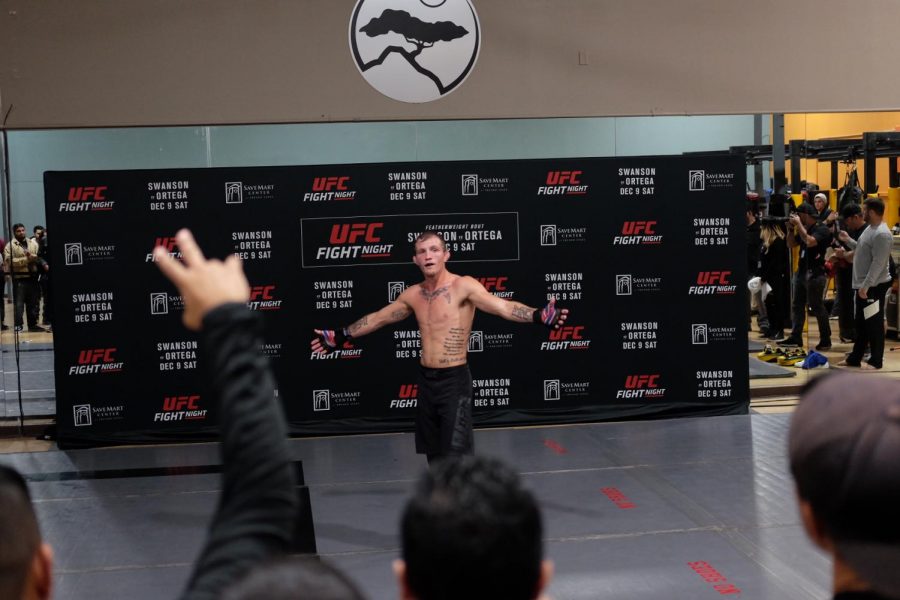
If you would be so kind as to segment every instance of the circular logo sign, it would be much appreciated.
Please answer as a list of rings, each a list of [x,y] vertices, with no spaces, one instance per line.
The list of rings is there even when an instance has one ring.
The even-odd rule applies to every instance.
[[[436,100],[452,92],[466,79],[477,61],[481,40],[479,20],[471,0],[358,0],[350,22],[349,39],[353,58],[361,74],[371,86],[386,96],[403,102],[420,103]]]

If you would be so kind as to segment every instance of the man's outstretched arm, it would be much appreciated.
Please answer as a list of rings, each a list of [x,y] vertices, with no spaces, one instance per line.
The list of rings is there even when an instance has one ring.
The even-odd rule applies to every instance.
[[[286,438],[286,424],[280,407],[274,397],[274,381],[266,358],[259,353],[262,327],[259,316],[247,309],[249,287],[238,259],[232,255],[225,262],[205,259],[190,234],[183,230],[175,236],[184,258],[184,266],[159,247],[154,251],[161,270],[176,286],[185,299],[184,323],[189,329],[201,331],[201,358],[210,387],[218,404],[223,466],[223,491],[204,546],[181,600],[211,600],[219,597],[229,584],[251,567],[270,557],[289,552],[297,507],[295,484]]]
[[[410,316],[413,312],[409,305],[403,300],[401,294],[401,298],[377,311],[367,315],[345,327],[330,329],[313,329],[316,336],[311,342],[311,348],[314,353],[328,353],[341,347],[346,341],[369,334],[387,325],[398,322]]]
[[[469,277],[463,277],[464,288],[470,299],[477,309],[503,318],[510,321],[525,323],[539,323],[551,328],[558,328],[564,323],[568,316],[568,309],[558,307],[554,297],[544,308],[534,308],[515,301],[506,300],[492,295],[476,279]]]

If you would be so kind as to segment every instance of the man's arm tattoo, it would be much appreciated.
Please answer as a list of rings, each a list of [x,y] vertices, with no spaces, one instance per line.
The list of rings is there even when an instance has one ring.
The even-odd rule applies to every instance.
[[[351,324],[347,329],[348,332],[351,336],[357,333],[360,329],[368,324],[368,314],[357,321]]]
[[[532,321],[533,315],[535,309],[533,309],[523,306],[514,306],[512,312],[513,317],[529,322]]]
[[[411,314],[411,310],[408,308],[403,308],[393,311],[391,314],[391,318],[395,320],[401,320],[405,318]]]

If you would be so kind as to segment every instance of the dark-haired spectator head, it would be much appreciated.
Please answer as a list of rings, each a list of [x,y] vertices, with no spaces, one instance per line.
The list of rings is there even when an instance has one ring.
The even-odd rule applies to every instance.
[[[26,241],[27,235],[24,224],[20,223],[15,223],[13,226],[13,230],[14,238],[20,242]]]
[[[900,387],[895,380],[855,374],[819,377],[804,393],[792,420],[789,435],[789,454],[791,471],[795,480],[801,515],[805,529],[814,542],[833,557],[835,593],[872,591],[886,598],[900,598],[900,519],[897,515],[900,499]]]
[[[349,578],[331,564],[317,558],[313,557],[284,559],[254,568],[224,594],[221,600],[294,600],[300,598],[306,598],[318,600],[366,600],[362,594]]]
[[[497,600],[532,600],[539,597],[552,575],[552,563],[543,559],[542,526],[540,511],[533,495],[523,487],[516,472],[497,460],[474,456],[448,458],[435,464],[422,478],[404,510],[401,527],[402,543],[402,560],[395,561],[395,571],[401,587],[401,597],[407,600]]]
[[[874,198],[869,198],[864,201],[863,205],[866,211],[870,211],[879,217],[883,217],[885,210],[885,204],[881,199],[872,197]]]
[[[856,203],[850,203],[841,208],[841,217],[845,219],[849,218],[855,215],[862,215],[862,209],[860,205]]]
[[[841,217],[844,221],[845,226],[852,231],[855,231],[864,227],[865,223],[862,207],[858,204],[854,203],[849,203],[841,209]]]
[[[28,490],[22,476],[12,468],[0,466],[0,598],[14,600],[43,600],[50,597],[52,577],[52,551],[47,544],[42,543],[40,532]]]

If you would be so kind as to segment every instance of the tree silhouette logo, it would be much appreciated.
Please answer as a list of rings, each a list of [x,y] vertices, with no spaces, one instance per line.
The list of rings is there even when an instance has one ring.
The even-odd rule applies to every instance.
[[[479,53],[481,38],[479,21],[471,0],[358,0],[351,19],[349,36],[352,55],[359,71],[369,84],[381,93],[396,100],[412,103],[423,103],[438,99],[450,93],[462,84],[474,67]]]

